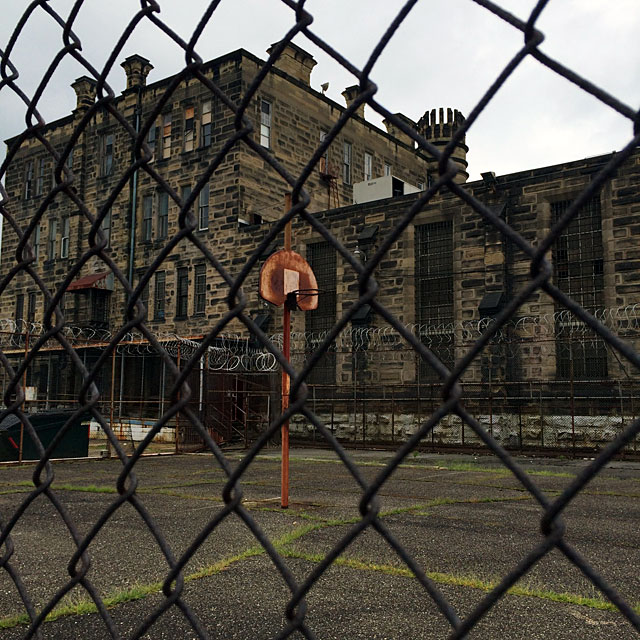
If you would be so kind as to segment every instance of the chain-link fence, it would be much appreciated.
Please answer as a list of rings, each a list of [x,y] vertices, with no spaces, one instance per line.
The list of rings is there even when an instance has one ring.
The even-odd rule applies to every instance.
[[[570,205],[554,209],[550,230],[537,240],[521,234],[501,213],[464,186],[464,158],[459,154],[466,135],[518,67],[532,58],[637,126],[639,113],[540,50],[543,35],[535,26],[548,1],[540,0],[525,22],[486,0],[474,3],[522,34],[523,44],[464,120],[458,113],[428,119],[419,126],[379,104],[371,74],[378,59],[418,2],[411,0],[402,6],[362,68],[358,68],[315,32],[304,1],[282,0],[290,11],[291,27],[270,50],[266,63],[244,54],[224,57],[211,66],[198,56],[198,41],[208,23],[216,19],[219,2],[212,2],[188,43],[163,20],[158,3],[142,0],[100,71],[83,52],[82,41],[92,35],[75,33],[75,21],[84,1],[77,0],[68,16],[59,14],[47,0],[36,0],[29,5],[2,55],[0,91],[14,94],[24,105],[27,127],[11,141],[2,167],[3,267],[1,286],[4,308],[15,309],[16,326],[38,312],[42,330],[28,340],[15,335],[0,355],[5,383],[3,418],[14,416],[41,456],[33,474],[33,486],[0,521],[1,568],[15,589],[28,616],[26,638],[42,636],[45,619],[72,589],[80,586],[89,595],[110,637],[121,637],[110,612],[88,572],[92,547],[108,520],[131,505],[143,519],[168,567],[156,608],[141,620],[132,637],[143,637],[157,621],[177,607],[197,638],[213,637],[184,599],[184,567],[207,539],[231,517],[245,524],[282,576],[291,597],[284,613],[288,622],[276,637],[316,637],[307,620],[307,598],[347,546],[362,533],[376,531],[398,554],[450,625],[450,638],[465,638],[519,580],[553,551],[559,552],[640,631],[639,612],[579,554],[565,535],[562,514],[613,457],[635,440],[640,424],[631,410],[593,461],[557,495],[548,495],[507,451],[487,415],[474,407],[474,389],[462,383],[467,371],[486,356],[496,336],[518,317],[532,296],[544,295],[590,331],[634,373],[640,365],[640,355],[592,311],[601,301],[582,294],[574,299],[553,283],[549,253],[591,199],[602,191],[632,156],[640,139],[638,133],[570,193]],[[378,493],[415,448],[435,437],[449,424],[496,456],[541,508],[541,538],[465,617],[461,615],[380,519]],[[386,257],[419,215],[444,192],[526,258],[530,271],[469,345],[458,344],[454,360],[442,354],[396,316],[375,277],[384,273]],[[365,477],[343,448],[325,415],[315,411],[308,385],[317,367],[324,367],[341,332],[367,307],[382,319],[439,382],[430,386],[428,403],[420,390],[409,400],[427,405],[417,413],[421,420],[384,469],[372,478]],[[254,460],[287,420],[304,420],[321,440],[335,451],[361,490],[358,519],[309,574],[296,579],[276,546],[242,501],[242,484]],[[334,250],[352,280],[353,302],[312,321],[322,334],[301,367],[289,365],[250,304],[261,261],[292,220]],[[366,104],[395,131],[396,148],[432,169],[365,263],[314,214],[308,185],[324,181],[330,207],[349,194],[357,135],[340,147],[337,173],[330,155],[348,126],[362,126],[361,109]],[[194,407],[193,381],[200,375],[202,360],[226,332],[241,331],[291,376],[290,404],[261,433],[238,465],[233,466]],[[190,426],[227,476],[222,507],[177,556],[137,490],[136,464],[155,435],[177,420]],[[301,155],[295,145],[279,157],[273,152],[275,81],[297,73],[289,98],[307,81],[312,62],[292,40],[310,42],[356,78],[344,108]],[[89,525],[76,523],[56,492],[51,453],[66,431],[87,412],[100,427],[123,466],[116,482],[118,495]],[[126,451],[103,407],[104,378],[100,375],[118,350],[131,349],[132,332],[160,359],[172,398],[134,452]],[[16,528],[35,499],[46,500],[63,521],[77,549],[68,564],[69,578],[42,608],[37,608],[15,562]],[[43,448],[26,407],[27,372],[36,358],[55,345],[79,381],[73,414],[51,443]],[[183,50],[187,62],[179,74],[143,89],[151,64],[140,55],[125,59],[127,90],[118,98],[106,79],[137,25],[144,21]],[[33,97],[25,94],[12,54],[17,38],[29,34],[31,16],[45,12],[63,41]],[[50,124],[40,115],[41,99],[62,61],[73,59],[84,73],[74,84],[79,103],[72,116]],[[107,333],[96,360],[85,359],[69,326],[69,294],[75,292],[73,313],[85,313],[97,332],[108,321],[107,290],[121,321]],[[270,198],[260,211],[234,208],[244,192],[226,175],[244,158],[256,169],[255,194],[290,191],[293,205],[283,212],[278,198]],[[179,320],[193,307],[200,315],[189,325],[193,339],[186,358],[155,329],[167,320],[169,299]],[[228,249],[221,230],[233,215],[233,227],[258,224],[262,211],[272,222],[257,247]],[[205,149],[187,185],[172,173],[174,159],[196,148]],[[520,408],[542,401],[522,379],[514,394],[501,394],[497,404],[513,401]],[[219,236],[208,240],[201,234],[214,225],[209,210],[209,194],[217,199]],[[446,280],[438,280],[438,309],[446,309]],[[175,255],[187,251],[199,259],[189,268]],[[208,315],[207,295],[227,310]],[[448,140],[433,138],[436,126],[448,127]],[[601,275],[596,256],[590,280],[598,284]],[[197,127],[194,86],[210,97],[197,103]],[[422,277],[431,277],[431,263],[424,257]],[[428,173],[407,169],[407,181]],[[241,75],[243,65],[254,65],[251,77]],[[329,267],[322,272],[327,282],[334,274]],[[189,278],[193,278],[193,299],[188,292]],[[634,397],[628,389],[619,398]]]

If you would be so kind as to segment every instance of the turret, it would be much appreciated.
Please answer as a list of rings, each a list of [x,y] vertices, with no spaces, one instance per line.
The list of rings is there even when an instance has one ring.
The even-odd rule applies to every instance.
[[[425,113],[418,123],[419,131],[428,142],[435,146],[438,150],[442,151],[465,121],[464,117],[458,110],[446,109],[446,118],[444,107],[438,110],[434,109]],[[464,135],[456,145],[450,160],[458,165],[459,170],[454,180],[457,183],[464,183],[468,178],[466,155],[468,151]],[[429,175],[436,179],[439,174],[437,157],[428,162]]]

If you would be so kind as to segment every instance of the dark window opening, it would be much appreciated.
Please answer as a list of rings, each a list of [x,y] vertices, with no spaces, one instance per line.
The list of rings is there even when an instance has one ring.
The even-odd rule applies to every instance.
[[[318,308],[305,313],[306,333],[306,349],[309,354],[317,349],[327,333],[333,328],[336,320],[337,305],[336,292],[336,250],[329,242],[324,241],[307,245],[307,259],[315,274],[320,292],[318,300]],[[310,373],[308,379],[309,383],[316,384],[335,384],[336,374],[336,356],[335,349],[330,348],[320,359]]]
[[[599,198],[595,196],[580,209],[555,243],[553,250],[554,284],[591,314],[604,307],[604,281],[601,206]],[[556,375],[561,380],[604,379],[608,375],[606,344],[573,315],[562,313],[556,321]],[[572,204],[571,199],[551,204],[552,224],[556,223]],[[556,303],[556,311],[561,312],[566,308]]]
[[[453,326],[453,232],[451,220],[415,226],[415,296],[416,304],[415,315],[420,339],[448,368],[452,367],[455,359]],[[419,371],[420,381],[434,381],[438,379],[438,375],[428,363],[420,358]]]

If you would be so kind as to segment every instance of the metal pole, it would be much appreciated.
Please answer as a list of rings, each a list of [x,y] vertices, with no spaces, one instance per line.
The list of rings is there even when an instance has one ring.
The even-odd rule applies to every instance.
[[[179,453],[179,423],[180,425],[179,411],[176,415],[175,440],[175,453]],[[178,376],[180,371],[181,357],[180,343],[178,341],[177,350],[177,362]],[[180,393],[178,389],[177,397],[178,403],[180,399]]]
[[[24,424],[25,423],[21,422],[20,437],[19,444],[18,461],[21,463],[23,459],[24,427]],[[23,379],[22,383],[24,398],[21,409],[22,409],[23,413],[26,407],[26,376],[27,372],[26,367],[23,373]],[[25,361],[28,356],[29,342],[29,333],[28,328],[25,328]]]
[[[570,351],[570,389],[571,397],[570,401],[571,413],[572,444],[572,455],[574,459],[576,454],[575,450],[576,448],[575,433],[575,416],[574,393],[574,368],[573,349],[571,346]]]
[[[114,405],[115,379],[116,353],[117,347],[113,349],[112,358],[111,384],[110,403],[110,422],[109,426],[113,434]],[[111,441],[107,436],[107,454],[108,458],[111,458]]]
[[[281,427],[281,508],[288,508],[289,502],[289,421],[285,420]],[[290,343],[291,323],[290,310],[286,301],[283,308],[283,356],[288,364],[290,360]],[[283,415],[287,410],[289,406],[290,382],[289,375],[283,367],[281,384],[282,388],[282,398],[281,402]],[[291,250],[291,220],[285,225],[284,236],[284,246],[285,250]],[[285,215],[291,208],[291,194],[285,194]]]

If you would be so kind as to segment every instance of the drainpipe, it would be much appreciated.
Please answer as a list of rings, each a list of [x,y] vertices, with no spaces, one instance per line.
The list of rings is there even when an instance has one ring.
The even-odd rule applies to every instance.
[[[134,263],[135,255],[136,225],[137,201],[138,171],[136,168],[132,178],[132,183],[130,205],[130,245],[129,250],[128,281],[133,288]],[[140,130],[140,122],[142,87],[138,87],[137,92],[137,97],[135,109],[135,122],[134,126],[136,137]],[[121,354],[120,372],[119,411],[120,418],[122,416],[124,379],[124,350]],[[135,160],[135,151],[132,151],[133,160]]]

